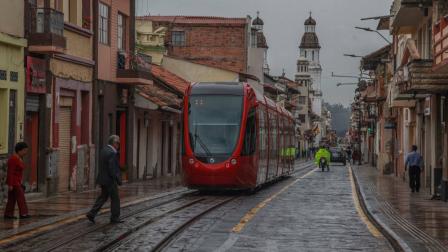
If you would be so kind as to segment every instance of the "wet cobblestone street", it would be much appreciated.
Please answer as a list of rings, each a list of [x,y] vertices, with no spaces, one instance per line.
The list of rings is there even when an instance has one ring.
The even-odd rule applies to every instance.
[[[200,223],[185,232],[183,237],[171,246],[170,251],[309,251],[391,251],[392,249],[385,238],[377,231],[370,232],[366,224],[362,221],[355,205],[348,168],[341,166],[333,166],[330,173],[323,173],[319,171],[313,171],[303,178],[298,178],[297,182],[267,204],[251,219],[239,233],[231,232],[232,228],[239,216],[249,209],[247,206],[253,204],[251,198],[244,202],[234,202],[232,206],[228,206],[220,212],[215,212],[217,220],[210,217],[209,221],[215,221],[211,227]],[[265,197],[268,191],[275,191],[279,185],[261,192],[254,198]],[[302,173],[295,176],[303,176]]]
[[[344,166],[332,166],[330,172],[319,172],[311,162],[305,163],[301,162],[296,165],[296,172],[290,177],[266,187],[254,194],[241,193],[201,194],[193,192],[163,197],[159,199],[145,201],[124,208],[122,217],[125,222],[116,226],[107,223],[108,213],[99,216],[97,224],[93,225],[84,219],[69,225],[38,234],[29,239],[3,246],[2,250],[11,251],[160,251],[314,251],[392,251],[392,247],[376,228],[365,218],[357,200],[349,168]]]
[[[353,193],[354,186],[350,176],[349,168],[342,166],[332,166],[330,172],[323,173],[317,170],[312,162],[296,164],[296,171],[292,176],[264,188],[255,194],[239,193],[210,194],[186,193],[146,201],[124,208],[122,217],[125,222],[117,225],[111,225],[107,223],[108,213],[98,216],[97,224],[93,225],[84,219],[43,233],[36,232],[30,239],[18,240],[1,248],[6,251],[155,251],[163,250],[168,251],[354,251],[392,251],[387,241],[364,217]]]

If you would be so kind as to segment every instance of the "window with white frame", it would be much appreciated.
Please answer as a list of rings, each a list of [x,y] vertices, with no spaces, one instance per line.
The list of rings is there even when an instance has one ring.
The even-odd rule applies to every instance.
[[[99,11],[98,30],[99,42],[103,44],[109,44],[109,22],[110,18],[109,17],[110,11],[109,6],[106,5],[100,2],[99,5]]]

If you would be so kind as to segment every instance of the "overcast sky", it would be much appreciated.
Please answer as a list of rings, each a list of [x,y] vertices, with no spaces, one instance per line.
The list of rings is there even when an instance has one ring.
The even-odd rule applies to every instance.
[[[364,17],[388,15],[392,0],[137,0],[137,15],[185,15],[208,16],[243,17],[249,15],[256,18],[256,12],[260,11],[260,16],[265,22],[264,30],[269,46],[269,62],[272,75],[280,75],[285,68],[287,76],[293,79],[296,69],[296,61],[298,57],[298,45],[304,31],[304,23],[311,10],[317,22],[317,33],[322,47],[321,52],[321,63],[323,68],[322,87],[324,94],[324,99],[330,103],[341,103],[347,106],[353,101],[354,86],[336,87],[337,82],[352,82],[357,80],[351,79],[332,78],[330,73],[355,75],[359,73],[359,59],[344,57],[344,53],[360,55],[366,55],[384,46],[386,42],[374,33],[356,30],[353,26],[359,26],[376,28],[377,21],[359,21]]]

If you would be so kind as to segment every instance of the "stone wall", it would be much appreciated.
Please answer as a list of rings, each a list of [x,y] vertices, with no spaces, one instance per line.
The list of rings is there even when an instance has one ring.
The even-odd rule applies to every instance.
[[[0,157],[0,205],[2,205],[6,202],[7,198],[8,189],[6,183],[7,165],[6,166],[7,160],[8,159]]]

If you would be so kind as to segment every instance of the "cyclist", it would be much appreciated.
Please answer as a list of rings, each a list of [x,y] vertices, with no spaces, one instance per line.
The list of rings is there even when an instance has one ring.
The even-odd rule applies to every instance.
[[[322,170],[323,173],[326,166],[327,170],[328,172],[329,170],[331,155],[330,151],[324,146],[321,146],[317,152],[315,156],[315,164],[319,166]]]

